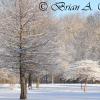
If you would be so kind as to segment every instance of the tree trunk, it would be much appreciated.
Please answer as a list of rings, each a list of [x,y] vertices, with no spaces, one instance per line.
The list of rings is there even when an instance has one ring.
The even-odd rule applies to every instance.
[[[20,72],[20,86],[21,88],[20,99],[25,99],[23,100],[27,99],[27,80],[26,76],[25,65],[22,63],[23,59],[22,61],[23,57],[23,51],[22,53],[23,46],[22,45],[23,31],[22,18],[23,11],[22,13],[22,0],[19,0],[19,11],[20,9],[19,13],[20,17],[19,19],[20,25],[19,38],[19,52],[20,50],[19,55],[19,62],[20,70],[19,68]]]
[[[32,78],[32,74],[30,73],[29,73],[28,82],[28,88],[31,89],[32,89],[32,80],[33,82]]]
[[[38,76],[36,84],[36,88],[39,88],[40,82],[40,78]]]
[[[84,88],[84,92],[86,92],[87,88],[87,80],[86,78]]]
[[[46,75],[46,83],[48,83],[48,75]]]
[[[20,84],[21,90],[20,99],[25,99],[23,100],[27,99],[27,80],[25,76],[25,73],[21,73],[20,76],[21,74],[20,79]]]
[[[54,83],[54,75],[52,73],[51,79],[53,85]]]

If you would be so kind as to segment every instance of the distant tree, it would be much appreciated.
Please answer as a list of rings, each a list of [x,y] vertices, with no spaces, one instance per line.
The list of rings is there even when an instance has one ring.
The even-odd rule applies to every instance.
[[[76,80],[77,80],[82,83],[85,83],[84,90],[85,92],[86,90],[86,84],[90,81],[94,81],[92,82],[99,81],[100,81],[100,66],[97,61],[87,60],[81,60],[83,61],[79,61],[73,64],[67,69],[66,70],[64,74],[64,79],[67,80],[73,80],[71,81]]]

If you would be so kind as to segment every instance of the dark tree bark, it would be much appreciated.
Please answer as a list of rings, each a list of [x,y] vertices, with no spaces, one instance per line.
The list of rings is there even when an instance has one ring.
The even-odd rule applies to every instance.
[[[46,83],[48,83],[48,75],[45,76],[46,80]]]
[[[85,79],[84,91],[85,93],[87,89],[87,79]]]
[[[27,97],[27,78],[25,78],[25,74],[21,73],[20,76],[20,80],[21,90],[20,99],[26,99]]]
[[[32,89],[32,84],[33,80],[32,77],[32,73],[29,73],[28,82],[28,88],[31,89]]]
[[[27,80],[26,76],[25,67],[22,62],[22,55],[23,55],[21,51],[20,54],[19,58],[20,70],[20,84],[21,90],[20,99],[26,99],[27,97]],[[22,31],[21,29],[20,36],[20,52],[22,49]]]

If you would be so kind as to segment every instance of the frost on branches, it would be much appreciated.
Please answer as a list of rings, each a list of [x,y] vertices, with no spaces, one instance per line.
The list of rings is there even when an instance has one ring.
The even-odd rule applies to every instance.
[[[91,81],[93,82],[100,81],[100,66],[97,61],[87,60],[81,60],[83,61],[78,61],[72,65],[67,69],[66,70],[64,74],[64,79],[69,80],[73,80],[71,81],[76,80],[77,80],[82,83],[86,81],[88,82]]]
[[[0,82],[3,83],[7,83],[14,84],[19,81],[17,75],[15,73],[14,74],[12,70],[8,70],[5,68],[0,68]]]

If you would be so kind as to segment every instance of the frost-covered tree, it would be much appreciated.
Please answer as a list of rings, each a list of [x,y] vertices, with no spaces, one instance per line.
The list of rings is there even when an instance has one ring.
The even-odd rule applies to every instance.
[[[52,78],[52,84],[54,80],[54,78],[55,76],[59,74],[60,74],[60,73],[66,64],[65,65],[66,60],[66,56],[65,43],[65,35],[62,31],[62,30],[61,26],[56,25],[60,23],[56,22],[54,24],[54,20],[52,21],[53,20],[49,21],[52,23],[50,27],[49,25],[49,35],[48,33],[47,37],[49,40],[47,44],[41,49],[41,52],[45,52],[45,54],[42,59],[41,59],[44,64],[45,67],[48,72]],[[45,66],[45,62],[47,63]]]
[[[65,32],[66,30],[66,35],[68,39],[67,39],[68,41],[66,43],[66,52],[68,55],[68,61],[71,63],[81,60],[89,59],[92,60],[99,60],[100,55],[99,57],[100,47],[99,49],[100,41],[100,31],[99,33],[100,27],[100,13],[99,12],[95,13],[91,15],[84,17],[84,18],[79,15],[76,15],[72,16],[74,15],[67,16],[62,20],[64,20],[63,24],[64,22]]]
[[[19,76],[16,74],[11,70],[7,70],[7,68],[0,68],[0,82],[3,83],[10,83],[14,84],[19,81],[17,77]]]
[[[35,12],[38,10],[34,8],[37,7],[37,2],[39,2],[39,0],[35,2],[35,0],[14,0],[16,1],[8,0],[6,1],[2,0],[2,8],[4,8],[5,9],[0,12],[1,21],[0,22],[1,26],[0,27],[0,34],[1,32],[0,39],[0,47],[1,66],[4,67],[16,69],[19,69],[20,75],[21,93],[20,98],[23,99],[27,98],[27,94],[26,96],[27,90],[27,81],[28,73],[32,72],[30,71],[32,70],[36,72],[37,72],[37,77],[40,73],[41,75],[41,70],[43,70],[43,73],[47,68],[49,73],[50,72],[55,73],[54,70],[55,68],[57,73],[60,66],[61,67],[65,58],[64,53],[65,53],[64,36],[62,32],[60,31],[62,30],[61,28],[57,28],[57,24],[59,25],[56,21],[54,24],[54,20],[51,21],[45,18],[45,17],[47,16],[42,15],[41,14],[41,12]],[[44,19],[41,20],[41,16],[43,16],[44,18]],[[50,23],[46,23],[47,20]],[[40,23],[44,22],[43,23],[43,24]],[[35,68],[33,67],[36,66]]]
[[[100,45],[99,47],[100,43],[100,13],[98,12],[95,13],[87,17],[87,21],[86,28],[89,38],[88,39],[88,49],[86,53],[87,57],[87,59],[97,60],[100,61],[100,57],[99,59],[100,55],[100,52],[99,54],[100,50]]]
[[[84,34],[83,31],[84,27],[85,19],[81,18],[81,16],[76,14],[77,15],[72,16],[74,15],[69,15],[64,17],[63,20],[63,25],[62,25],[64,28],[66,36],[65,35],[66,39],[66,51],[67,57],[66,55],[67,60],[69,63],[73,62],[78,59],[81,59],[82,58],[81,54],[82,56],[82,46],[81,46],[84,41],[82,36],[81,38],[81,35]],[[80,34],[81,33],[83,34]]]
[[[83,61],[78,61],[70,66],[69,66],[68,70],[67,68],[64,74],[64,79],[67,80],[73,80],[71,81],[76,80],[82,83],[85,83],[85,87],[87,83],[87,82],[92,81],[92,82],[99,81],[100,81],[100,66],[97,61],[87,60],[81,60]]]
[[[1,3],[0,20],[1,20],[0,23],[0,58],[1,64],[0,62],[1,67],[13,68],[18,70],[19,69],[20,76],[21,92],[20,98],[22,99],[26,99],[27,97],[27,72],[29,68],[29,66],[33,66],[35,64],[30,60],[34,57],[32,56],[33,54],[34,48],[40,46],[40,44],[36,42],[37,39],[32,40],[34,39],[32,38],[38,37],[40,38],[43,34],[34,33],[33,29],[34,21],[35,21],[40,18],[39,15],[39,13],[35,12],[38,10],[34,7],[36,7],[39,0],[35,1],[37,0],[1,0],[0,3]],[[41,43],[44,44],[45,41]]]

